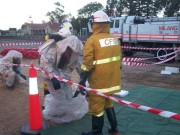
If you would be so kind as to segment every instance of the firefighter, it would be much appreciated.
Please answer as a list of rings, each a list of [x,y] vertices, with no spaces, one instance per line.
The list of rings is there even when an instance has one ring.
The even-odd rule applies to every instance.
[[[79,84],[84,86],[87,79],[91,88],[111,96],[116,92],[120,92],[121,88],[121,74],[120,70],[121,68],[122,52],[119,40],[114,37],[114,36],[110,34],[110,28],[109,24],[110,20],[105,12],[100,10],[101,11],[94,12],[91,17],[90,21],[91,21],[93,33],[86,42],[83,49],[83,62],[81,68],[80,80]],[[111,128],[108,130],[110,134],[115,135],[120,135],[117,126],[117,122],[115,113],[114,108],[113,101],[104,97],[88,92],[89,104],[89,112],[92,116],[92,130],[89,132],[84,132],[80,135],[103,135],[102,131],[104,122],[104,110],[106,111],[107,117],[110,124]],[[83,90],[82,88],[79,89]]]
[[[76,36],[72,35],[72,25],[68,25],[70,26],[64,24],[63,29],[62,27],[56,35],[58,34],[61,38],[59,41],[52,38],[51,38],[44,43],[39,49],[40,57],[40,64],[41,68],[49,73],[53,74],[64,79],[69,80],[71,79],[71,75],[73,71],[74,70],[78,70],[77,71],[80,75],[80,67],[82,62],[80,62],[80,55],[82,54],[82,50],[83,46],[81,42]],[[43,116],[46,120],[50,120],[51,122],[60,123],[68,122],[82,118],[88,111],[88,103],[86,100],[85,96],[80,95],[76,98],[72,98],[73,94],[71,85],[63,82],[61,82],[55,78],[51,77],[49,77],[45,75],[44,80],[47,86],[46,89],[48,89],[50,93],[45,96],[44,101],[44,105]]]
[[[13,90],[11,89],[14,88],[15,81],[21,79],[21,78],[25,80],[26,80],[26,76],[23,74],[22,73],[20,67],[18,65],[19,64],[21,64],[21,60],[23,56],[22,57],[22,53],[19,52],[14,50],[10,50],[4,57],[0,59],[0,74],[2,75],[3,79],[4,81],[5,79],[6,86],[9,90]],[[8,64],[17,64],[17,65],[6,65]]]

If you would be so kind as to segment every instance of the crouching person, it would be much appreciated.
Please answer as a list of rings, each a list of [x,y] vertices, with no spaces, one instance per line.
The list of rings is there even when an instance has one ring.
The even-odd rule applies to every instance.
[[[0,73],[3,78],[4,82],[5,81],[6,86],[9,90],[13,90],[11,89],[14,88],[15,82],[18,81],[26,80],[26,76],[23,74],[22,73],[20,67],[18,65],[21,64],[22,56],[23,58],[22,53],[19,52],[14,50],[12,50],[8,52],[4,57],[0,59]],[[15,64],[17,65],[13,65],[14,64]],[[9,64],[11,65],[8,65]]]
[[[65,23],[63,28],[58,32],[59,37],[60,36],[59,40],[51,39],[47,40],[39,49],[40,57],[40,64],[41,68],[49,73],[53,74],[59,77],[63,78],[67,80],[70,80],[72,75],[73,70],[77,70],[78,73],[80,73],[80,64],[81,66],[80,59],[81,61],[80,56],[82,54],[82,50],[83,46],[81,42],[76,36],[72,35],[72,25],[69,23]],[[50,94],[47,94],[44,99],[44,104],[43,117],[51,122],[56,123],[65,123],[80,119],[88,112],[88,104],[84,95],[79,94],[77,97],[73,98],[73,93],[71,85],[63,82],[61,82],[55,78],[49,77],[45,75],[44,76],[44,82],[47,86],[46,89],[49,90]]]

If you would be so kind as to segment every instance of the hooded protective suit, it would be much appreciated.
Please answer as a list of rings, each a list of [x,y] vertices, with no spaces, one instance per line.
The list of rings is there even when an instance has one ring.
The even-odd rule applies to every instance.
[[[71,75],[73,70],[77,70],[78,73],[80,73],[81,58],[82,50],[83,46],[81,42],[76,36],[72,35],[69,35],[68,33],[64,35],[64,39],[60,41],[56,42],[52,39],[49,40],[39,48],[39,51],[41,55],[40,60],[40,66],[46,71],[50,73],[65,79],[69,80],[71,79]],[[67,84],[68,83],[60,82],[60,84],[61,88],[58,90],[54,90],[52,83],[49,78],[48,76],[44,76],[50,94],[46,95],[45,98],[43,114],[44,118],[53,122],[60,123],[69,122],[75,120],[81,119],[88,111],[88,104],[84,96],[80,95],[76,98],[72,98],[73,96],[72,89],[71,85]]]
[[[15,71],[13,70],[13,66],[11,65],[4,65],[7,64],[13,64],[13,58],[17,58],[16,59],[18,58],[21,62],[22,56],[23,58],[22,53],[19,52],[14,50],[12,50],[8,52],[4,57],[0,59],[0,73],[3,77],[3,78],[5,81],[7,87],[10,87],[14,85],[15,79],[17,75]],[[20,67],[18,67],[19,69],[20,72]]]

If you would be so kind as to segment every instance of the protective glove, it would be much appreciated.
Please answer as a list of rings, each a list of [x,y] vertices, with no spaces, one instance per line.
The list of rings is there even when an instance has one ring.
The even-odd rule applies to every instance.
[[[86,86],[85,83],[90,73],[90,71],[81,71],[80,78],[80,80],[79,85]],[[82,88],[79,87],[79,90],[76,90],[75,95],[74,93],[73,98],[78,96],[79,93],[82,93],[80,94],[85,95],[86,94],[86,90]]]
[[[57,42],[64,39],[63,37],[58,34],[49,34],[49,39],[53,39]]]
[[[20,74],[20,72],[18,68],[18,66],[13,65],[12,70],[13,68],[13,70],[16,74]]]
[[[27,80],[26,76],[21,73],[20,72],[20,76],[25,80]]]
[[[20,58],[13,58],[13,64],[20,64],[21,62]]]
[[[87,93],[83,88],[77,88],[77,89],[72,98],[74,98],[78,96],[79,94],[84,95],[88,94]],[[82,85],[86,87],[86,85],[84,84],[80,84],[80,83],[78,84]]]
[[[13,66],[12,68],[15,73],[20,75],[23,79],[27,80],[26,76],[22,74],[19,70],[17,66]]]
[[[59,80],[55,79],[57,78],[52,78],[51,81],[55,90],[57,90],[61,88]]]

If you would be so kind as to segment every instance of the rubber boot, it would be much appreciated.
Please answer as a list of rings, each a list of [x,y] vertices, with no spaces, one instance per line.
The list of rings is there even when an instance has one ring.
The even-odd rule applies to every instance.
[[[115,113],[114,108],[110,108],[106,109],[106,112],[108,120],[110,124],[111,128],[108,130],[110,134],[115,135],[120,135],[117,127],[117,122]]]
[[[104,123],[104,115],[103,115],[99,117],[93,116],[92,117],[92,131],[88,132],[84,132],[80,135],[103,135],[102,131]]]

